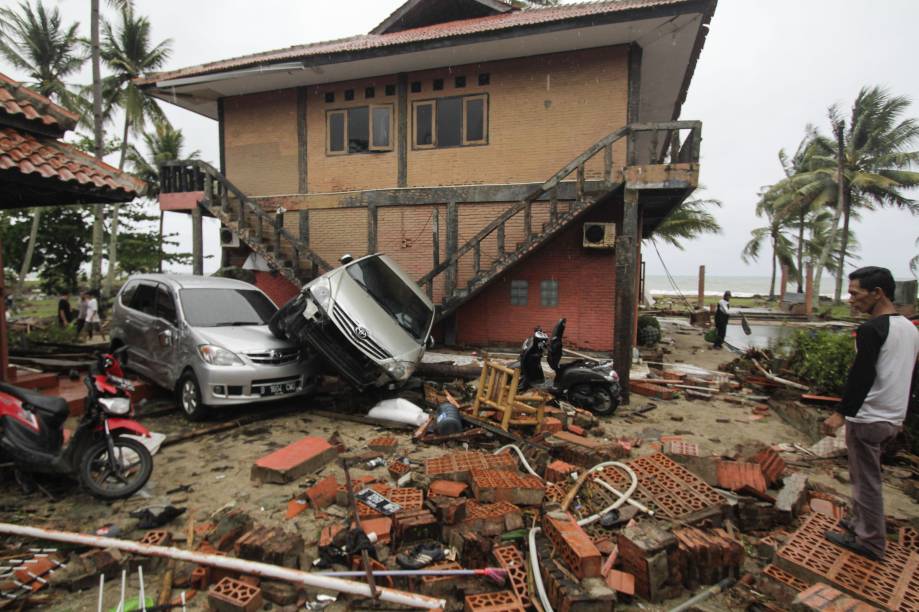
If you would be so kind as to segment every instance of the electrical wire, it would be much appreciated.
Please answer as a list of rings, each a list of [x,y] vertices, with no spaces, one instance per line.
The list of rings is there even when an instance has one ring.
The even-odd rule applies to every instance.
[[[651,242],[664,269],[666,275],[672,287],[683,301],[689,311],[694,311],[694,308],[688,300],[682,293],[666,265],[660,253],[655,239],[652,236]]]

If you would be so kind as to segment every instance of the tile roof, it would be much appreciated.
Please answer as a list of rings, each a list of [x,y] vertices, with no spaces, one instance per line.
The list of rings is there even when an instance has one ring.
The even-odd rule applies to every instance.
[[[533,7],[496,15],[454,21],[380,35],[370,34],[308,44],[232,58],[157,74],[136,80],[137,84],[149,84],[164,80],[193,76],[249,67],[288,60],[297,60],[315,56],[364,51],[421,42],[492,32],[498,32],[515,28],[634,10],[684,4],[690,0],[605,0],[544,7]]]
[[[19,116],[38,125],[58,131],[60,135],[76,126],[80,116],[54,103],[50,100],[25,86],[0,73],[0,114],[4,113],[13,116]]]
[[[140,195],[143,191],[144,185],[142,181],[111,166],[83,152],[71,145],[52,138],[35,135],[8,127],[0,127],[0,171],[14,170],[24,175],[36,175],[76,187],[95,188],[127,195]]]

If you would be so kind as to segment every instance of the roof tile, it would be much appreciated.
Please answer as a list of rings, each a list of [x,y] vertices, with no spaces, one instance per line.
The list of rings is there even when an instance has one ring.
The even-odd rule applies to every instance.
[[[62,136],[65,131],[74,129],[79,118],[78,115],[52,102],[52,101],[0,72],[0,99],[3,103],[3,109],[9,115],[21,115],[27,120],[42,124],[43,126],[56,127]]]

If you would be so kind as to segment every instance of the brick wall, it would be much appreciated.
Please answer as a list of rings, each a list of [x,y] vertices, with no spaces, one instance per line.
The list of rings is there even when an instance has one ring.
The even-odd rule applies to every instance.
[[[582,248],[582,222],[575,223],[498,279],[457,311],[457,342],[461,344],[480,345],[504,344],[519,347],[538,324],[549,333],[557,320],[563,317],[567,318],[565,346],[594,350],[611,350],[613,345],[615,282],[614,253],[609,250],[591,250]],[[558,280],[559,302],[558,307],[542,307],[540,300],[540,283],[544,280]],[[528,280],[528,306],[513,306],[510,302],[511,280]],[[611,207],[587,213],[583,220],[610,221],[616,217]]]
[[[543,181],[602,136],[627,124],[628,48],[615,46],[409,73],[406,80],[421,83],[421,92],[408,93],[408,186],[504,183]],[[311,193],[397,187],[398,159],[397,147],[398,95],[386,95],[386,86],[397,86],[397,76],[388,76],[310,87],[307,91],[307,187]],[[274,195],[298,192],[297,89],[286,90],[226,98],[224,105],[227,177],[249,195]],[[434,98],[485,93],[488,97],[488,145],[414,150],[411,135],[413,131],[412,102]],[[392,105],[392,151],[341,155],[326,155],[326,116],[328,111],[372,104]],[[600,176],[601,156],[588,167],[588,176]],[[614,158],[624,161],[625,143],[617,144]],[[478,86],[478,75],[488,73],[490,84]],[[456,88],[455,77],[466,76],[466,87]],[[443,90],[433,91],[434,79],[443,80]],[[366,99],[364,90],[373,86],[374,98]],[[344,92],[352,89],[355,99],[346,102]],[[327,92],[334,95],[334,102],[325,102]]]
[[[228,178],[240,189],[247,194],[271,194],[294,193],[298,192],[298,154],[296,89],[283,90],[226,98],[224,102],[224,127],[226,170]]]

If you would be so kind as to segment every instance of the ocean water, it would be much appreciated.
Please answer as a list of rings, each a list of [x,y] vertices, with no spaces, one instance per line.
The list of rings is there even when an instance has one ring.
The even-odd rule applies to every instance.
[[[705,281],[705,294],[711,296],[719,296],[729,289],[734,297],[750,297],[756,295],[768,296],[770,280],[770,276],[723,276],[707,275]],[[651,296],[676,294],[677,292],[666,275],[650,275],[646,276],[646,290]],[[697,295],[698,277],[693,275],[674,275],[672,278],[680,292],[689,298]],[[833,297],[834,283],[832,278],[826,275],[822,278],[821,295]],[[795,283],[789,281],[787,291],[795,291],[797,287]],[[780,289],[780,278],[777,274],[775,289],[777,293]]]

